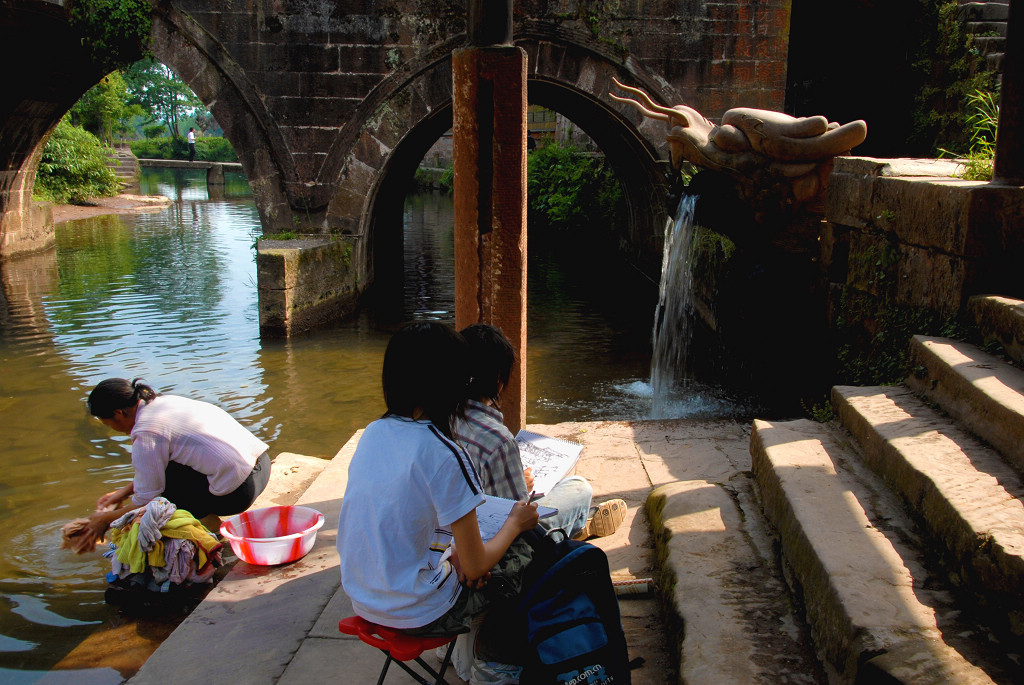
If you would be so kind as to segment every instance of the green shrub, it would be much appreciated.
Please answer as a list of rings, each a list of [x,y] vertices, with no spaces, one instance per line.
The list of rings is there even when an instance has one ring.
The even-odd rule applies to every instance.
[[[441,177],[440,182],[441,190],[449,194],[453,194],[454,184],[454,166],[450,163],[445,169]]]
[[[571,145],[551,143],[532,151],[528,158],[528,189],[529,207],[535,218],[553,229],[567,231],[589,228],[595,225],[610,227],[616,225],[622,213],[622,193],[620,185],[603,157],[588,154]]]
[[[202,138],[198,138],[196,143],[197,153],[197,159],[208,161],[231,162],[237,162],[238,158],[233,148],[227,139],[220,137],[206,137]]]
[[[141,159],[172,159],[187,160],[189,152],[187,142],[184,138],[162,137],[130,142],[130,146],[135,156]],[[239,161],[229,141],[220,137],[197,138],[196,147],[196,159],[204,161],[232,162]]]
[[[121,186],[116,176],[107,166],[107,156],[111,151],[94,136],[83,129],[72,125],[65,116],[58,125],[50,137],[43,151],[37,173],[34,190],[35,197],[61,204],[83,202],[91,198],[117,195]]]
[[[919,0],[920,11],[919,18],[924,34],[913,58],[913,67],[921,83],[915,98],[909,142],[913,150],[920,150],[919,154],[930,154],[939,152],[944,148],[962,153],[970,148],[969,105],[965,107],[969,94],[979,91],[992,93],[996,82],[996,73],[987,70],[985,63],[959,14],[960,4],[955,0]]]

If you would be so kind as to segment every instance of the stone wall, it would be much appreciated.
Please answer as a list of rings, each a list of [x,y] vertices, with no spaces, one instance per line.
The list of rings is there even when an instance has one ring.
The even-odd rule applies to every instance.
[[[896,381],[901,373],[907,341],[912,334],[961,336],[969,324],[962,315],[971,294],[993,294],[1024,298],[1024,278],[1020,277],[1020,265],[1024,259],[1024,234],[1018,229],[1024,219],[1024,188],[957,179],[958,164],[945,160],[843,158],[838,160],[828,189],[821,243],[821,270],[828,289],[827,318],[836,334],[841,374],[854,374],[841,382],[871,383]]]
[[[0,171],[0,208],[6,209],[0,215],[0,260],[41,251],[53,246],[55,241],[51,203],[32,202],[32,191],[36,174],[35,169],[38,163],[38,155],[28,166],[31,170],[26,172]]]
[[[256,0],[221,2],[176,0],[156,6],[154,53],[178,72],[213,110],[246,167],[266,230],[286,230],[296,219],[335,232],[357,233],[377,174],[387,165],[389,156],[411,130],[451,105],[450,53],[464,41],[465,11],[462,3],[401,0],[357,0],[339,3],[267,3]],[[614,74],[644,86],[670,104],[685,101],[713,118],[735,105],[781,109],[784,102],[790,0],[733,0],[729,2],[539,2],[524,0],[516,4],[515,41],[530,52],[530,75],[553,79],[605,101],[611,78],[595,71],[591,61],[604,62]],[[651,146],[664,148],[664,132],[660,126],[647,126]],[[451,122],[443,123],[419,151],[420,157]],[[629,120],[643,124],[628,108],[610,104]]]

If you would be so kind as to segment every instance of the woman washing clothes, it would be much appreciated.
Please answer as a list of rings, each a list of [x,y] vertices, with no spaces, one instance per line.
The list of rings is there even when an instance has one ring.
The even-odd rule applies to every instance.
[[[209,403],[171,395],[161,395],[140,381],[112,378],[100,382],[88,396],[88,411],[108,427],[131,436],[134,473],[132,482],[99,498],[96,512],[90,516],[88,528],[74,547],[79,552],[91,550],[113,522],[127,512],[141,507],[160,495],[199,519],[211,514],[232,515],[245,511],[265,488],[270,476],[270,461],[266,445],[223,410]]]

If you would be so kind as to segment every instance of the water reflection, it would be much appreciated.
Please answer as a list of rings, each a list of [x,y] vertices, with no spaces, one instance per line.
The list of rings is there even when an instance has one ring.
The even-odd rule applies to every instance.
[[[55,250],[0,265],[3,287],[0,314],[0,418],[5,428],[0,500],[0,681],[28,681],[50,668],[95,631],[113,630],[120,618],[103,600],[105,563],[96,556],[76,556],[58,549],[60,525],[90,511],[97,497],[131,478],[128,442],[85,415],[84,398],[95,383],[108,376],[141,376],[160,391],[197,397],[222,406],[271,445],[272,454],[287,451],[330,458],[355,431],[384,411],[379,389],[380,362],[389,335],[373,312],[293,340],[259,341],[253,239],[260,223],[243,177],[227,173],[224,198],[209,199],[202,172],[146,170],[141,192],[168,195],[175,203],[161,213],[91,218],[58,227]],[[657,294],[655,284],[616,259],[579,255],[578,246],[543,235],[531,235],[527,419],[532,422],[643,417],[649,402],[631,387],[649,376],[651,318]],[[401,319],[454,320],[452,213],[450,198],[430,194],[410,197],[405,212],[406,261]],[[63,682],[112,682],[110,669],[62,672]],[[60,667],[74,669],[79,662],[72,659]]]

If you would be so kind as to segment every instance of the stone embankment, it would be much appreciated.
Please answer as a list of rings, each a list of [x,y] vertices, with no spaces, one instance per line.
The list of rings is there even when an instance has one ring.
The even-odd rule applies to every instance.
[[[911,342],[918,362],[906,386],[834,387],[832,398],[839,418],[831,423],[755,420],[752,428],[732,420],[568,423],[530,428],[585,445],[578,471],[593,484],[596,498],[623,497],[631,511],[616,534],[593,541],[608,553],[613,578],[654,576],[662,612],[650,597],[623,597],[620,602],[631,657],[645,660],[632,674],[636,685],[672,682],[718,685],[764,683],[903,683],[907,685],[1019,682],[1024,644],[1024,481],[1021,476],[1020,431],[1024,423],[1024,375],[1014,364],[1024,363],[1024,302],[981,296],[969,304],[986,339],[999,340],[1010,361],[961,341],[918,337]],[[250,683],[373,682],[383,661],[379,653],[337,631],[337,621],[352,609],[338,583],[335,525],[358,432],[330,463],[282,454],[274,460],[274,493],[266,493],[260,504],[298,503],[322,510],[327,520],[312,552],[300,561],[279,567],[256,567],[239,562],[130,680],[134,685],[200,678]],[[211,644],[217,644],[216,660],[190,659]],[[398,670],[386,682],[401,682]]]

